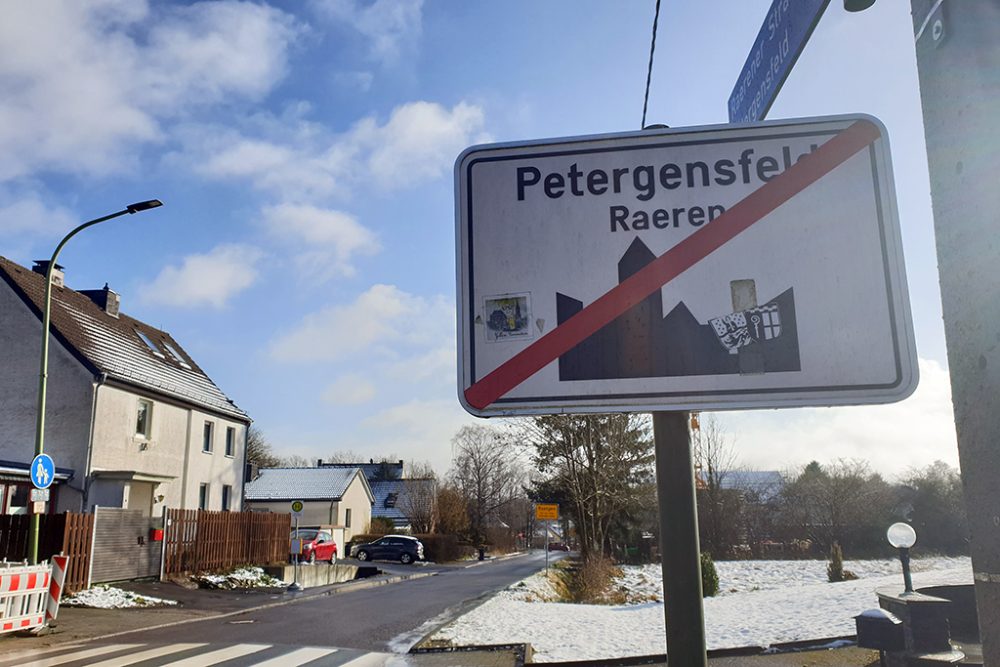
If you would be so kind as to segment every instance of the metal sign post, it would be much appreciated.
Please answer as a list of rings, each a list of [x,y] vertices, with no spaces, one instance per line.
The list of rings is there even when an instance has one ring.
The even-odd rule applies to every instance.
[[[544,522],[543,524],[545,532],[545,567],[547,573],[549,566],[549,536],[552,520],[558,520],[559,514],[559,505],[552,503],[544,504],[540,503],[535,505],[535,513],[536,519]]]
[[[661,556],[668,663],[671,667],[693,667],[707,665],[705,640],[703,598],[693,458],[687,412],[653,412],[653,424],[659,512]]]
[[[292,543],[294,553],[293,578],[293,582],[288,588],[289,591],[299,591],[303,589],[299,581],[299,574],[301,547],[301,538],[299,530],[299,521],[305,504],[301,501],[297,500],[292,502],[291,507],[291,512],[294,519],[294,528],[295,538]]]

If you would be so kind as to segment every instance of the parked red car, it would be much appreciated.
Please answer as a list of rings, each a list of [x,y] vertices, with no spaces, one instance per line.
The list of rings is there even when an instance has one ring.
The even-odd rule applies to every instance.
[[[329,530],[301,528],[298,531],[298,537],[302,542],[301,560],[312,563],[320,560],[335,561],[337,556],[337,546]],[[296,531],[292,529],[290,539],[296,539]]]
[[[568,545],[564,543],[560,542],[550,542],[548,546],[548,551],[560,551],[567,552],[570,550]]]

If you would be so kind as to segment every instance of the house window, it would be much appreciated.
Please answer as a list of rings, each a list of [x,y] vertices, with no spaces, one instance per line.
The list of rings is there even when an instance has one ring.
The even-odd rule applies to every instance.
[[[345,527],[351,528],[351,509],[346,507],[345,512]]]
[[[222,488],[222,511],[230,511],[231,507],[230,507],[232,491],[232,487],[229,485],[224,485]]]
[[[235,450],[235,433],[236,431],[234,427],[227,427],[225,445],[225,455],[233,458]]]
[[[204,510],[208,510],[209,496],[209,484],[205,483],[201,483],[199,489],[199,509]]]
[[[137,407],[136,428],[136,435],[142,436],[148,438],[150,434],[150,430],[153,405],[151,401],[144,399],[139,399]]]
[[[204,424],[203,435],[203,452],[212,453],[213,449],[213,445],[214,423],[210,421],[206,421]]]

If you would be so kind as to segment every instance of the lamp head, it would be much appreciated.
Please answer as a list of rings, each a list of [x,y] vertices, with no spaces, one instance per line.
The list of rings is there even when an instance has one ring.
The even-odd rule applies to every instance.
[[[129,214],[132,214],[143,211],[162,206],[163,204],[160,200],[154,199],[128,205],[126,208]]]
[[[889,542],[893,547],[900,548],[910,548],[915,544],[917,536],[914,530],[908,523],[898,522],[890,526],[887,531],[886,535]]]

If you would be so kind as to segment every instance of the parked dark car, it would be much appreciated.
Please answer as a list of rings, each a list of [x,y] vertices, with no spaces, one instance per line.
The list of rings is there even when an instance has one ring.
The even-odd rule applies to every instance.
[[[358,545],[353,548],[353,556],[361,561],[378,560],[397,560],[405,565],[424,558],[424,546],[418,539],[409,536],[397,535],[387,535],[370,543]]]
[[[335,561],[337,556],[337,546],[330,531],[321,529],[309,528],[300,528],[297,535],[302,542],[301,557],[303,561],[313,563],[319,560]],[[297,532],[293,529],[290,536],[294,540]]]
[[[569,547],[567,544],[560,542],[550,542],[548,546],[548,551],[562,551],[566,552],[570,551]]]

